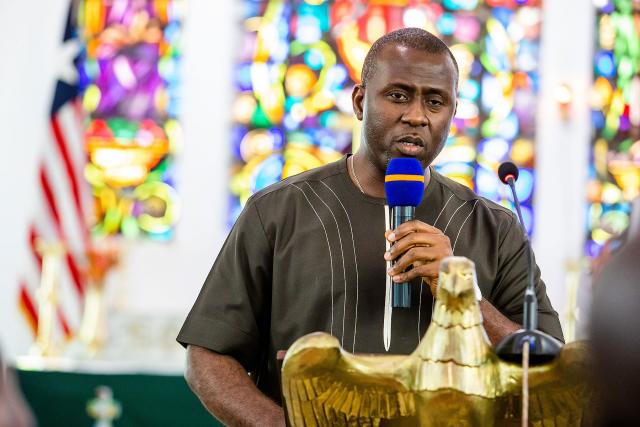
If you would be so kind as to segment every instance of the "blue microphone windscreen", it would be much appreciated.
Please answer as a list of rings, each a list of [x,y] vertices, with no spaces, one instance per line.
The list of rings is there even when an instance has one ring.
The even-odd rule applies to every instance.
[[[395,158],[390,160],[385,175],[385,190],[387,201],[390,206],[418,206],[422,199],[424,192],[424,171],[419,161],[413,158]]]

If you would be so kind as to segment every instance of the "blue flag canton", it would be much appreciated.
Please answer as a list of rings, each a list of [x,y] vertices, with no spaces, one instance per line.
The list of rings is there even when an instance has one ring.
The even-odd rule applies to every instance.
[[[79,47],[75,56],[68,58],[69,64],[64,64],[65,68],[73,69],[75,77],[72,81],[63,80],[59,75],[57,80],[50,113],[53,117],[58,110],[68,102],[76,99],[79,93],[78,88],[78,81],[77,77],[78,63],[81,57]],[[69,9],[66,21],[64,34],[62,42],[62,52],[76,52],[73,46],[79,46],[79,42],[77,34],[77,29],[75,24],[73,2]],[[65,47],[70,47],[70,49],[65,49]]]

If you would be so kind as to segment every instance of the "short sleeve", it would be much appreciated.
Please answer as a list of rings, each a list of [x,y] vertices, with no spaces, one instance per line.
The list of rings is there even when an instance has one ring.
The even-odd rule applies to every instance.
[[[264,337],[268,335],[269,309],[271,294],[271,281],[272,249],[264,230],[259,212],[253,199],[250,199],[228,236],[204,283],[201,290],[178,335],[177,341],[185,347],[189,344],[200,346],[233,357],[240,362],[248,372],[257,368]]]
[[[527,241],[514,214],[510,214],[510,220],[508,221],[501,237],[498,252],[498,273],[495,284],[490,297],[492,302],[495,307],[511,320],[519,324],[523,324],[523,300],[528,281],[528,274]],[[564,342],[562,331],[557,313],[553,308],[546,292],[546,287],[540,276],[540,270],[535,261],[534,253],[534,280],[538,302],[538,326],[540,330]]]

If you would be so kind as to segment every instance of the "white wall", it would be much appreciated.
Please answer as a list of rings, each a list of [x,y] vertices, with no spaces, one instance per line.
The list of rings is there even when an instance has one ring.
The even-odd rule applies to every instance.
[[[184,151],[179,157],[177,185],[182,198],[183,215],[174,241],[168,244],[132,241],[125,249],[123,265],[110,278],[108,285],[124,292],[127,308],[138,313],[183,315],[191,305],[225,236],[230,108],[232,97],[232,62],[238,47],[239,2],[232,0],[190,0],[184,39],[184,61],[183,124],[185,131]],[[27,253],[25,231],[36,193],[36,165],[40,148],[47,136],[46,118],[50,105],[56,66],[56,49],[62,34],[68,0],[11,1],[0,0],[0,133],[3,151],[0,162],[0,341],[8,354],[24,354],[31,339],[16,310],[15,293],[16,277]],[[560,312],[564,305],[564,261],[582,254],[585,164],[589,142],[589,121],[586,101],[591,75],[591,52],[593,24],[591,2],[580,0],[546,1],[542,55],[542,102],[538,115],[536,219],[537,229],[534,245],[552,300]],[[576,105],[571,122],[563,123],[557,117],[552,93],[556,82],[567,81],[573,85]]]
[[[27,250],[25,234],[36,190],[36,169],[40,148],[46,137],[46,124],[54,87],[52,77],[57,66],[56,51],[64,29],[67,0],[43,0],[32,2],[0,0],[0,7],[0,146],[2,150],[0,157],[0,342],[7,352],[13,353],[15,349],[24,349],[31,342],[30,334],[21,320],[16,309],[16,285],[18,269]]]

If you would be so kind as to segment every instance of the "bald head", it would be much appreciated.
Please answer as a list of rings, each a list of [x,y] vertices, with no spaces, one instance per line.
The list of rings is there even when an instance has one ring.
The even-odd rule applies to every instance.
[[[444,42],[434,35],[422,29],[416,28],[404,28],[386,34],[375,41],[366,56],[362,70],[361,79],[362,86],[366,87],[367,83],[375,73],[378,60],[378,56],[385,46],[390,45],[401,46],[422,51],[434,55],[446,55],[451,59],[455,73],[456,89],[459,76],[459,71],[457,62],[451,51]]]

